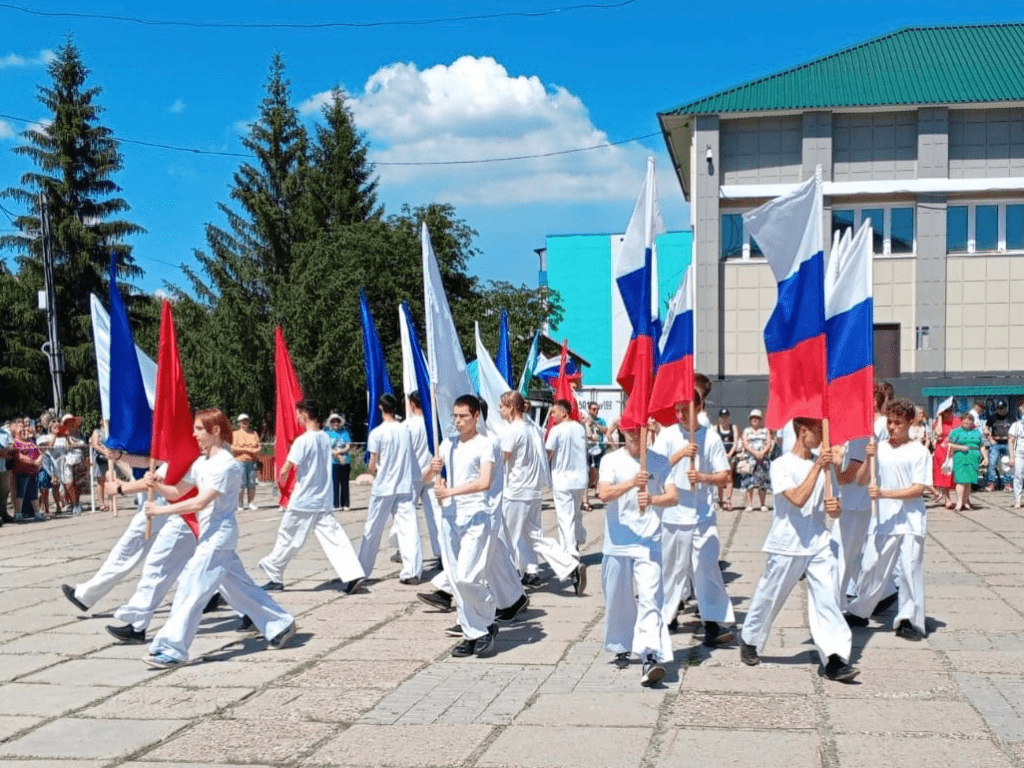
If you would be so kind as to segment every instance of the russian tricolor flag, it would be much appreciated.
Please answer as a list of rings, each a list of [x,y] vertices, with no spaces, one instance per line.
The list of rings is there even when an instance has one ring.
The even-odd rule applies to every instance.
[[[695,291],[694,268],[692,262],[685,272],[675,295],[670,304],[659,347],[659,364],[656,374],[648,410],[649,415],[664,425],[674,424],[677,420],[675,412],[675,403],[692,401],[694,390],[694,321]]]
[[[826,330],[828,361],[828,402],[835,405],[830,410],[830,439],[834,445],[873,434],[874,409],[873,392],[874,377],[873,364],[873,299],[872,254],[873,232],[870,220],[866,221],[851,241],[848,229],[830,257],[824,283]]]
[[[756,239],[778,282],[777,303],[765,328],[764,335],[769,367],[769,399],[765,426],[771,429],[780,429],[794,417],[827,418],[825,309],[824,294],[824,260],[822,230],[823,211],[820,166],[815,175],[795,190],[743,215],[746,230]]]
[[[626,430],[646,425],[648,405],[653,381],[655,359],[654,349],[656,328],[654,318],[657,300],[652,291],[652,281],[654,277],[654,239],[665,230],[659,210],[655,182],[653,158],[648,158],[647,176],[626,231],[620,255],[614,266],[614,277],[632,326],[632,336],[617,375],[617,381],[629,397],[620,419],[620,426]]]

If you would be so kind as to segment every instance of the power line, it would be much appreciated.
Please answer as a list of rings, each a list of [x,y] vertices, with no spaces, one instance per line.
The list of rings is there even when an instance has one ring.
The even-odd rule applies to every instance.
[[[484,164],[544,158],[596,150],[638,141],[661,135],[659,131],[615,141],[588,146],[537,154],[468,160],[418,161],[400,162],[374,161],[374,166],[444,166]],[[111,137],[121,143],[194,154],[253,159],[256,157],[250,153],[208,150],[125,138],[113,135]],[[0,118],[31,124],[36,121],[0,113]]]
[[[124,22],[148,26],[163,26],[199,28],[278,29],[371,28],[401,26],[422,26],[445,23],[510,18],[538,18],[587,9],[605,10],[621,8],[633,4],[639,0],[624,0],[616,3],[588,3],[531,11],[512,11],[484,14],[418,19],[363,22],[337,21],[301,23],[277,22],[214,22],[148,19],[138,17],[93,13],[45,11],[7,3],[0,3],[0,7],[40,17],[74,18]]]

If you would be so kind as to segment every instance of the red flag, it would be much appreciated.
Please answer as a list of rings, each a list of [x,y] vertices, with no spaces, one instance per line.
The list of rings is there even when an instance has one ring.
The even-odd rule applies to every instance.
[[[654,365],[653,342],[650,336],[638,336],[631,341],[619,373],[619,381],[628,392],[628,398],[620,419],[620,428],[625,429],[639,428],[647,424],[649,403],[653,387],[653,369]],[[623,381],[628,381],[630,387],[626,387]]]
[[[168,463],[166,484],[176,485],[201,453],[193,434],[194,419],[189,404],[185,380],[178,350],[175,327],[170,303],[165,298],[163,302],[160,327],[157,375],[151,451],[152,458]],[[199,538],[199,524],[195,513],[182,516],[195,536]],[[193,489],[177,500],[189,498],[197,494],[197,489]]]
[[[276,327],[275,332],[276,413],[275,422],[275,478],[281,494],[279,506],[286,507],[295,484],[296,476],[294,467],[283,485],[279,479],[281,467],[286,463],[288,453],[293,442],[305,429],[299,425],[295,411],[295,405],[304,398],[280,327]]]
[[[554,400],[565,400],[570,403],[571,408],[570,415],[571,420],[581,421],[581,415],[578,408],[578,404],[572,386],[572,381],[581,381],[581,374],[573,375],[566,374],[567,360],[568,362],[567,340],[563,340],[558,376],[555,382]],[[545,432],[545,438],[553,426],[549,417]]]

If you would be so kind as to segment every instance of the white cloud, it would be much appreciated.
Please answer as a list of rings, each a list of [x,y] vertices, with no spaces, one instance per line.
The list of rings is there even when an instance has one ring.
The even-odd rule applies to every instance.
[[[11,125],[11,124],[0,119],[0,140],[13,138],[18,134]]]
[[[494,58],[463,56],[449,65],[441,64],[422,70],[412,63],[393,63],[372,74],[360,92],[353,92],[348,102],[358,127],[369,133],[373,160],[379,163],[466,160],[545,154],[608,143],[610,136],[593,124],[583,101],[563,87],[544,83],[538,76],[512,75]],[[461,204],[503,205],[537,202],[618,200],[636,198],[650,151],[636,143],[564,155],[499,163],[435,166],[377,166],[383,184],[412,188],[419,197]],[[317,112],[330,102],[331,92],[314,94],[299,107],[304,114]]]
[[[14,53],[7,54],[6,56],[0,56],[0,69],[9,68],[18,68],[23,67],[49,64],[55,57],[54,51],[47,49],[42,49],[36,57],[27,58]]]
[[[43,136],[49,135],[49,127],[53,122],[51,118],[43,118],[38,121],[28,125],[28,130],[45,135]]]
[[[179,114],[185,111],[186,107],[185,102],[180,98],[176,98],[168,108],[168,112],[175,114]]]

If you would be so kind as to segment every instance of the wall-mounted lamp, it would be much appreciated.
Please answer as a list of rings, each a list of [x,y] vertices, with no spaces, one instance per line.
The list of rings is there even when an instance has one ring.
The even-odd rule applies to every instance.
[[[713,161],[713,153],[711,145],[707,145],[706,154],[706,159],[709,163]]]
[[[712,147],[709,143],[706,149],[706,153],[705,155],[707,163],[708,175],[710,176],[714,175],[714,157]]]

